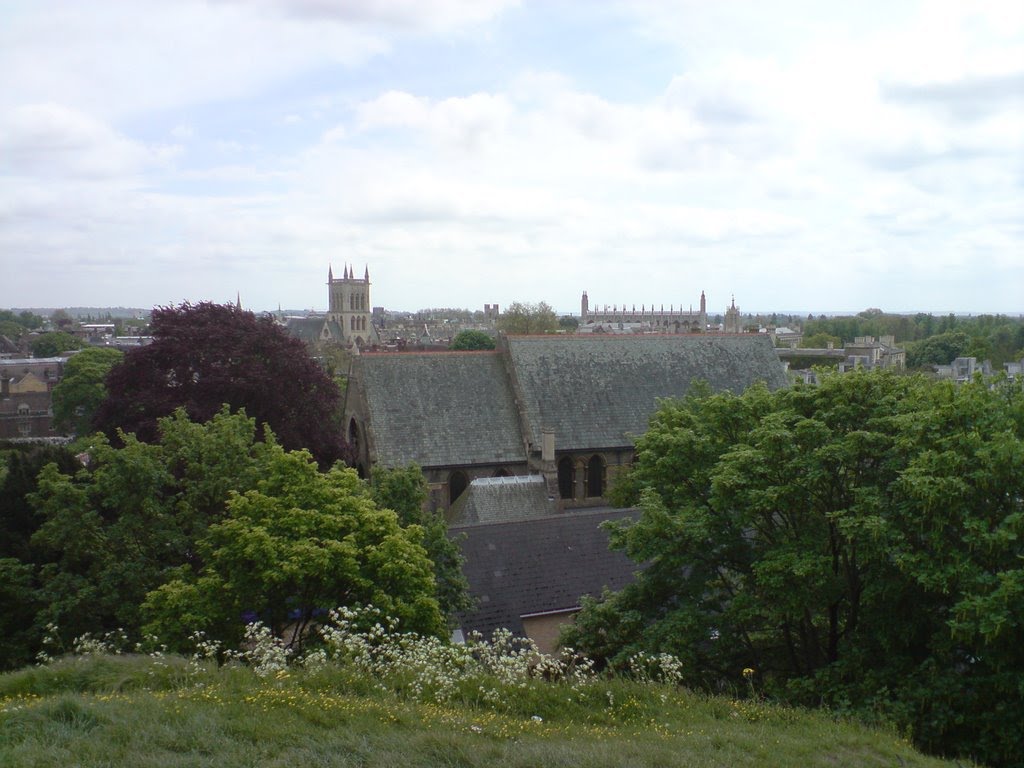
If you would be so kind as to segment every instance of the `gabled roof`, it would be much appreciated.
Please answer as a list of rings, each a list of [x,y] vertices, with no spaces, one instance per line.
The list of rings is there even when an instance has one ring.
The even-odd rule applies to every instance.
[[[449,533],[458,541],[465,560],[463,567],[476,607],[460,617],[463,632],[479,631],[488,638],[495,629],[506,628],[518,635],[524,635],[522,615],[577,609],[583,595],[600,596],[604,586],[617,591],[631,582],[640,567],[621,552],[608,550],[608,533],[599,527],[604,520],[638,519],[640,511],[603,508],[587,513],[568,513],[536,519],[486,525],[452,526]]]
[[[422,467],[512,463],[525,461],[524,446],[508,378],[503,369],[503,362],[498,352],[440,352],[436,353],[390,353],[361,355],[354,363],[354,375],[358,377],[368,405],[368,427],[373,436],[377,463],[395,468],[414,462]]]
[[[307,343],[314,343],[320,340],[320,335],[325,323],[325,317],[289,317],[286,321],[287,330],[289,334]]]
[[[500,522],[505,522],[549,516],[557,512],[557,501],[549,496],[546,482],[541,475],[522,475],[516,476],[474,479],[452,507],[452,518],[456,525],[482,524]]]
[[[773,389],[787,386],[787,379],[769,337],[757,335],[699,335],[581,336],[508,337],[508,347],[529,430],[527,437],[531,444],[540,447],[542,426],[554,428],[556,450],[579,450],[628,446],[644,432],[660,398],[685,396],[692,382],[705,380],[713,390],[739,393],[760,380]]]

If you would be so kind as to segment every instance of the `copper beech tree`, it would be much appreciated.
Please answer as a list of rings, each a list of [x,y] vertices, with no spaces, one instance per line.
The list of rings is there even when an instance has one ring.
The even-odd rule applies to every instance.
[[[152,344],[129,351],[121,363],[112,369],[106,381],[107,397],[96,412],[94,427],[114,438],[118,428],[146,442],[157,439],[157,420],[182,407],[193,421],[206,422],[226,404],[234,411],[242,409],[259,424],[268,424],[285,450],[308,449],[323,468],[348,457],[348,448],[338,423],[340,394],[337,386],[309,355],[302,342],[290,336],[272,320],[232,306],[205,302],[155,308],[151,317]]]

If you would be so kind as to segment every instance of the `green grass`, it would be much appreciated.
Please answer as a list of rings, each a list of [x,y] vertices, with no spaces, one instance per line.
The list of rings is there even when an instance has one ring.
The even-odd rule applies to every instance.
[[[351,671],[331,666],[316,673],[293,669],[262,679],[245,667],[199,669],[182,659],[139,656],[89,656],[68,658],[0,676],[0,764],[6,768],[37,766],[136,766],[140,768],[264,766],[454,767],[533,766],[595,767],[614,766],[952,766],[957,764],[924,757],[898,736],[818,714],[753,701],[704,696],[664,686],[605,680],[578,688],[535,680],[500,689],[500,699],[487,705],[465,690],[454,703],[423,703],[374,685]]]

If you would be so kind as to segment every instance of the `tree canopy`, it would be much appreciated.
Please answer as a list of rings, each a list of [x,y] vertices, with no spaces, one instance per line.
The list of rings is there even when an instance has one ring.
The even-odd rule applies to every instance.
[[[107,396],[97,411],[94,426],[114,438],[118,429],[135,434],[140,440],[151,441],[157,438],[157,420],[181,407],[196,422],[208,421],[226,403],[234,410],[243,409],[260,424],[268,424],[285,449],[308,448],[323,467],[349,454],[338,422],[339,388],[308,354],[304,345],[267,318],[227,305],[186,303],[179,306],[155,308],[151,317],[152,344],[129,351],[107,377]]]
[[[453,339],[450,345],[450,349],[459,351],[480,350],[491,350],[495,348],[496,344],[494,337],[481,330],[468,329],[459,332]]]
[[[558,319],[553,309],[545,301],[537,304],[514,302],[501,313],[497,321],[498,329],[508,334],[515,335],[541,334],[555,332],[559,327]]]
[[[180,575],[149,594],[142,609],[150,618],[145,630],[180,647],[192,631],[202,630],[237,647],[243,635],[243,616],[258,618],[293,645],[300,645],[313,618],[338,605],[372,605],[400,621],[403,629],[439,636],[445,627],[437,604],[432,564],[421,544],[423,532],[419,526],[401,527],[394,511],[378,508],[354,470],[337,467],[321,474],[307,452],[286,452],[272,445],[255,488],[244,493],[231,493],[224,518],[212,524],[198,543],[201,565],[198,571],[182,569]]]
[[[189,633],[203,629],[218,639],[235,643],[244,631],[245,616],[259,616],[278,632],[342,603],[371,603],[401,618],[403,629],[439,634],[444,628],[429,547],[430,530],[376,504],[369,486],[350,470],[319,471],[308,451],[285,451],[269,433],[260,442],[256,421],[225,407],[207,423],[195,423],[181,410],[158,421],[158,440],[145,444],[129,434],[118,447],[99,434],[79,439],[77,457],[63,449],[10,450],[0,471],[0,669],[23,664],[34,656],[49,625],[56,625],[64,643],[85,633],[102,633],[120,628],[139,640],[145,622],[164,634],[163,642],[184,651]]]
[[[107,395],[105,380],[112,367],[123,359],[123,353],[116,349],[105,347],[90,347],[70,357],[65,365],[63,376],[52,392],[54,423],[57,428],[84,434],[90,430],[95,412]]]
[[[760,686],[772,695],[803,704],[822,703],[871,717],[880,714],[910,731],[920,746],[935,752],[970,754],[992,764],[1010,764],[1024,747],[1024,733],[1005,724],[1024,721],[1024,551],[1024,392],[1020,384],[954,386],[917,377],[860,372],[823,377],[822,384],[774,392],[757,387],[740,396],[699,393],[661,406],[637,446],[637,462],[626,489],[644,510],[639,523],[613,531],[613,544],[647,567],[632,586],[587,605],[565,641],[615,663],[637,650],[674,652],[686,661],[689,683],[714,688],[743,685],[741,669],[756,669]]]
[[[80,341],[73,335],[63,331],[54,331],[41,334],[30,343],[33,357],[40,358],[56,357],[68,351],[80,349],[82,345]]]
[[[424,510],[429,488],[419,465],[411,464],[405,467],[389,469],[380,467],[374,469],[371,481],[371,492],[378,507],[395,511],[402,525],[418,525],[424,530],[423,545],[433,562],[436,581],[435,595],[441,610],[450,626],[455,626],[457,614],[472,607],[468,584],[462,568],[464,559],[457,543],[449,537],[446,522],[442,514]]]

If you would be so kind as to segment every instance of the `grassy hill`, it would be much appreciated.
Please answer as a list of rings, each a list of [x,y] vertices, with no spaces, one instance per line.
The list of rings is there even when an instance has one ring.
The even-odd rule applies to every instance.
[[[708,697],[663,684],[597,679],[582,685],[533,679],[502,683],[497,678],[437,700],[426,690],[330,663],[315,669],[292,666],[262,675],[241,664],[223,666],[171,656],[89,654],[72,656],[0,676],[0,764],[9,768],[33,766],[130,766],[160,768],[175,766],[401,766],[405,768],[445,766],[801,766],[941,766],[964,765],[922,756],[898,736],[817,713],[768,705],[754,698]]]

